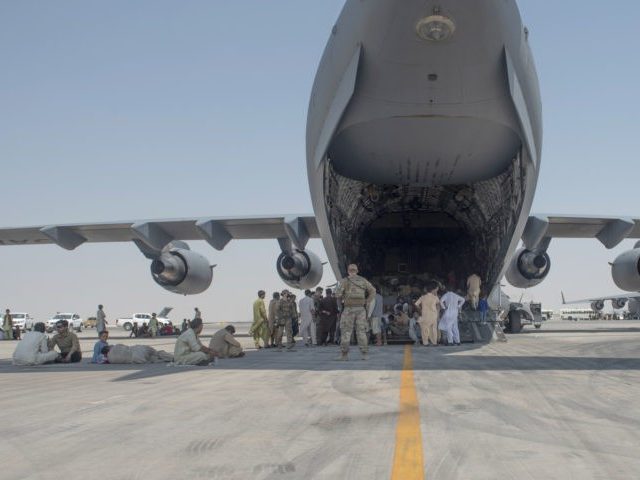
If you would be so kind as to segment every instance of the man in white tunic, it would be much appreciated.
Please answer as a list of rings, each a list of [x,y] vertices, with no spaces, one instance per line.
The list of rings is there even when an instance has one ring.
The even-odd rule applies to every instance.
[[[191,328],[188,329],[178,337],[174,350],[174,363],[180,365],[207,365],[214,360],[215,355],[214,351],[202,344],[197,336],[202,332],[203,326],[202,319],[197,318],[191,321]]]
[[[43,322],[39,322],[34,325],[33,331],[27,332],[16,348],[13,354],[13,365],[28,366],[40,365],[52,362],[58,357],[58,352],[48,349],[48,337],[44,334],[45,326]]]
[[[303,339],[305,346],[316,345],[316,338],[317,336],[316,327],[314,323],[315,309],[315,302],[311,290],[307,289],[305,292],[305,296],[299,302],[299,312],[301,321],[300,330],[300,335]]]
[[[414,315],[410,318],[409,323],[409,336],[414,343],[415,344],[419,344],[418,327],[418,322],[419,316],[418,312],[414,312]]]
[[[383,298],[380,293],[376,293],[375,297],[375,301],[371,315],[370,319],[371,327],[371,333],[375,336],[376,340],[376,346],[382,346],[382,336],[381,321],[383,314]],[[376,288],[379,292],[377,286]]]
[[[440,321],[440,330],[442,330],[446,333],[448,345],[460,345],[460,338],[458,326],[458,317],[460,309],[465,302],[465,299],[451,291],[449,291],[443,295],[440,301],[444,313]]]

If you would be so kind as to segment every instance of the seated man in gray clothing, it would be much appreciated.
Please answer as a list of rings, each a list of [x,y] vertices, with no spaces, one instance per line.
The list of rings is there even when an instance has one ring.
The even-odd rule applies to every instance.
[[[244,356],[245,354],[242,349],[241,345],[233,336],[235,329],[233,325],[229,325],[214,334],[209,344],[209,348],[214,351],[219,358],[235,358]]]

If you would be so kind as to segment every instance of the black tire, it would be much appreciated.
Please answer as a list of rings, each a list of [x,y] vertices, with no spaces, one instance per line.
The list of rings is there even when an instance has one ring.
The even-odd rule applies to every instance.
[[[509,313],[509,320],[508,331],[513,334],[521,333],[522,329],[522,323],[521,316],[520,312],[513,311]]]
[[[540,329],[541,327],[541,325],[535,325],[536,330],[537,329]]]
[[[123,327],[125,331],[131,331],[132,329],[132,324],[129,322],[127,322],[123,324]]]

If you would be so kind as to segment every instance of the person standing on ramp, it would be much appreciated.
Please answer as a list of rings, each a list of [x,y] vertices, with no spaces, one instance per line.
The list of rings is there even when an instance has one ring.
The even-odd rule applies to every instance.
[[[368,326],[368,310],[372,311],[372,304],[367,309],[367,305],[375,301],[376,290],[371,283],[364,278],[358,275],[358,266],[351,263],[348,267],[348,277],[340,281],[336,293],[339,302],[343,302],[343,308],[340,321],[341,337],[341,354],[336,360],[347,361],[348,357],[349,346],[354,326],[355,325],[358,344],[364,361],[368,359],[368,340],[367,336]]]

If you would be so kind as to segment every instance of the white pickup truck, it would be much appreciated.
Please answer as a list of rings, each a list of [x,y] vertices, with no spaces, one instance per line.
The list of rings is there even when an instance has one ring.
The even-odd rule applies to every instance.
[[[129,318],[120,318],[116,320],[116,326],[122,327],[125,331],[130,331],[135,323],[140,327],[148,324],[151,317],[151,313],[135,313]],[[173,307],[164,307],[157,316],[158,323],[163,326],[171,321],[167,317]]]

